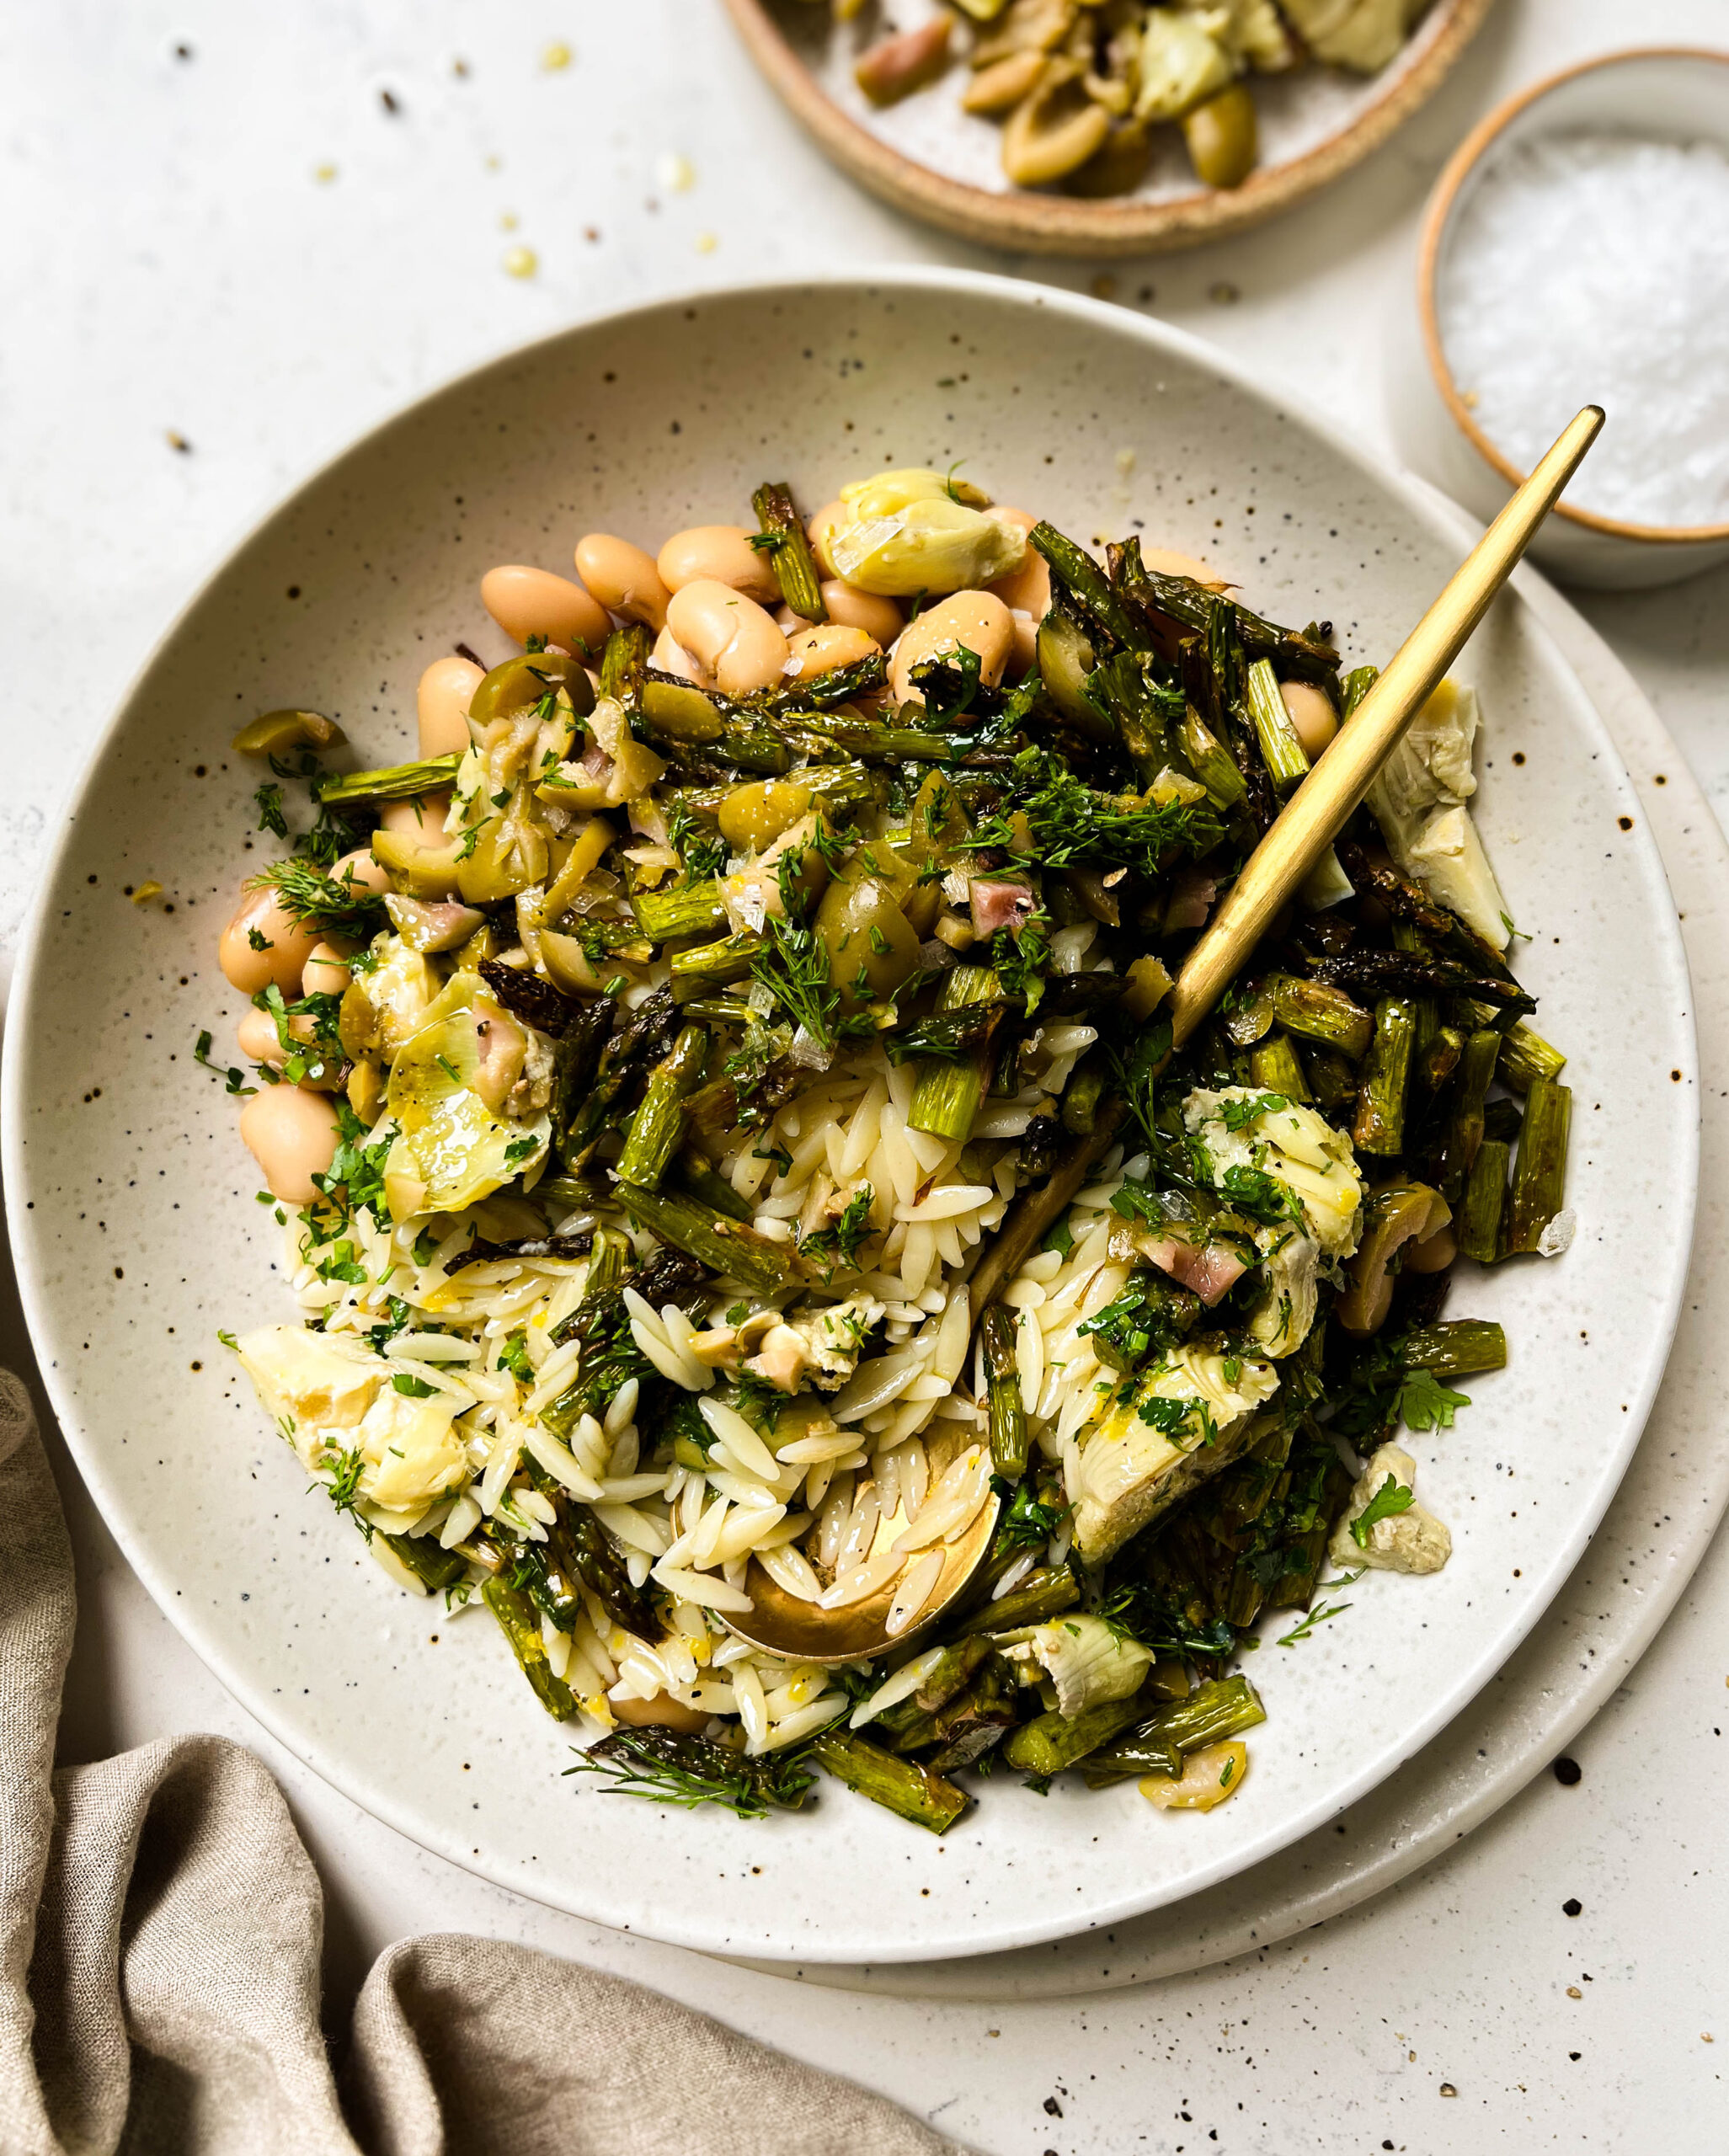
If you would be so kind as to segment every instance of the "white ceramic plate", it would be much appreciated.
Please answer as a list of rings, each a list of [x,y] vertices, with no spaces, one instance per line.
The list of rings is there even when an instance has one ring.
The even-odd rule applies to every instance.
[[[1155,1814],[1129,1786],[1038,1797],[1003,1782],[941,1844],[835,1789],[808,1813],[756,1824],[657,1808],[558,1778],[566,1753],[483,1615],[451,1620],[393,1589],[280,1445],[214,1337],[285,1313],[269,1223],[221,1088],[190,1059],[201,1026],[228,1041],[237,1011],[212,953],[242,872],[255,771],[225,748],[237,721],[291,700],[338,715],[368,761],[405,753],[419,670],[458,638],[493,655],[474,584],[500,558],[564,566],[578,533],[599,526],[649,541],[683,523],[739,515],[756,480],[785,475],[808,500],[883,462],[954,463],[1085,538],[1136,529],[1233,570],[1252,604],[1294,622],[1331,615],[1351,657],[1385,659],[1453,563],[1444,523],[1420,498],[1192,340],[1092,302],[974,275],[910,273],[675,302],[582,327],[462,379],[355,446],[272,515],[194,600],[144,672],[97,755],[47,877],[15,988],[4,1076],[5,1178],[24,1301],[51,1393],[94,1496],[147,1588],[235,1694],[306,1761],[404,1833],[505,1885],[600,1922],[730,1954],[863,1963],[1022,1946],[1151,1909],[1239,1871],[1321,1823],[1408,1758],[1491,1678],[1567,1575],[1625,1471],[1662,1369],[1689,1251],[1696,1147],[1686,964],[1660,862],[1607,732],[1545,634],[1514,601],[1497,608],[1465,660],[1490,715],[1481,820],[1528,943],[1519,963],[1577,1088],[1571,1197],[1582,1227],[1567,1256],[1461,1282],[1453,1308],[1507,1323],[1513,1360],[1444,1436],[1417,1440],[1422,1496],[1454,1529],[1454,1561],[1434,1579],[1366,1578],[1349,1617],[1257,1668],[1271,1713],[1241,1795],[1206,1817]],[[123,894],[152,877],[165,900],[136,907]]]

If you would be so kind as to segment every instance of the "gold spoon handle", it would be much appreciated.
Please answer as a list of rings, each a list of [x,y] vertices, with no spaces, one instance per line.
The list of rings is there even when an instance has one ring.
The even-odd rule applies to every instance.
[[[1479,623],[1604,423],[1602,408],[1590,405],[1581,411],[1512,497],[1406,641],[1262,841],[1181,970],[1169,1007],[1174,1049],[1187,1041],[1245,963],[1271,921],[1355,812],[1385,760]],[[974,1321],[1071,1201],[1126,1121],[1127,1106],[1118,1098],[1102,1109],[1093,1131],[1043,1185],[1024,1193],[974,1273],[969,1295]]]
[[[1573,419],[1502,510],[1395,654],[1254,851],[1214,919],[1191,950],[1174,989],[1170,1009],[1174,1046],[1182,1046],[1214,1005],[1283,906],[1354,814],[1385,760],[1479,623],[1597,435],[1605,418],[1601,408],[1588,405]]]

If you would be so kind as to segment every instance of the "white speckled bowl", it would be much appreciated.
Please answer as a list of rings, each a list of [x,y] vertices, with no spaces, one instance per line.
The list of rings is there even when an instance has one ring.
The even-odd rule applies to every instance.
[[[1154,1813],[1133,1788],[1036,1796],[1001,1780],[942,1843],[830,1787],[809,1812],[756,1824],[621,1801],[558,1775],[567,1753],[483,1614],[451,1620],[392,1587],[275,1438],[214,1337],[286,1312],[270,1224],[221,1088],[190,1057],[200,1027],[228,1042],[238,1011],[214,963],[214,941],[243,873],[254,771],[225,747],[237,721],[291,700],[338,714],[368,761],[405,752],[419,670],[458,638],[503,655],[478,606],[478,575],[498,558],[567,566],[574,537],[597,525],[649,541],[682,523],[740,515],[755,480],[785,475],[809,501],[880,462],[953,463],[1086,538],[1134,528],[1235,571],[1251,603],[1291,621],[1331,615],[1352,658],[1385,658],[1453,565],[1445,530],[1418,496],[1193,341],[1087,300],[948,271],[719,294],[587,324],[462,379],[350,449],[270,516],[187,608],[138,680],[93,763],[45,883],[13,995],[4,1072],[4,1166],[13,1240],[41,1366],[78,1461],[121,1545],[159,1603],[248,1708],[340,1788],[428,1846],[504,1884],[600,1922],[724,1953],[859,1963],[1023,1946],[1153,1908],[1243,1869],[1326,1821],[1412,1753],[1490,1679],[1569,1572],[1626,1467],[1663,1366],[1689,1252],[1696,1147],[1688,975],[1662,867],[1607,734],[1542,629],[1511,595],[1499,603],[1464,662],[1489,715],[1481,820],[1518,921],[1543,1029],[1571,1051],[1578,1237],[1566,1257],[1466,1278],[1454,1307],[1506,1321],[1513,1357],[1449,1433],[1415,1439],[1422,1495],[1454,1529],[1453,1562],[1432,1580],[1366,1577],[1347,1615],[1254,1668],[1270,1711],[1241,1795],[1208,1817]],[[167,901],[135,907],[124,892],[157,878]]]

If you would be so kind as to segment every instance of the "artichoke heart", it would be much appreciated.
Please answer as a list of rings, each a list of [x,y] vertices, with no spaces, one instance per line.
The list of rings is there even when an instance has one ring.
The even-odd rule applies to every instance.
[[[386,1165],[386,1194],[393,1219],[401,1221],[430,1211],[459,1212],[533,1169],[544,1157],[551,1135],[550,1117],[543,1113],[520,1122],[495,1115],[475,1089],[482,1059],[474,1010],[466,997],[453,1009],[451,998],[476,985],[459,974],[448,986],[421,1028],[399,1050],[392,1065],[386,1097],[386,1110],[398,1129]]]
[[[936,596],[983,586],[1022,567],[1027,551],[1026,536],[1012,518],[987,506],[976,488],[931,470],[918,468],[892,472],[841,488],[845,515],[830,528],[825,546],[836,575],[860,589],[882,595],[910,596],[922,592]]]
[[[1183,1102],[1184,1126],[1204,1147],[1219,1186],[1227,1197],[1240,1196],[1230,1181],[1234,1175],[1261,1175],[1268,1178],[1293,1201],[1302,1227],[1327,1260],[1340,1260],[1355,1252],[1361,1233],[1363,1182],[1349,1134],[1336,1129],[1312,1108],[1242,1086],[1218,1090],[1196,1089]]]
[[[1210,9],[1199,13],[1178,13],[1166,6],[1149,8],[1141,36],[1136,116],[1142,120],[1167,120],[1179,119],[1235,80],[1236,68],[1221,35],[1229,19],[1228,9]]]
[[[1368,793],[1368,803],[1397,865],[1442,905],[1458,914],[1475,932],[1497,950],[1505,949],[1511,934],[1507,907],[1466,803],[1477,787],[1471,758],[1481,717],[1476,692],[1448,679],[1440,684],[1386,760]]]
[[[1150,1651],[1098,1616],[1070,1614],[1026,1629],[1004,1641],[1007,1658],[1035,1677],[1042,1674],[1054,1687],[1056,1711],[1070,1720],[1092,1708],[1132,1696],[1139,1689],[1154,1658]]]
[[[1276,1391],[1279,1378],[1272,1364],[1184,1347],[1175,1351],[1134,1385],[1117,1392],[1106,1415],[1082,1440],[1074,1516],[1076,1547],[1088,1564],[1102,1563],[1134,1535],[1238,1456],[1253,1426],[1253,1412]]]
[[[1393,59],[1403,45],[1421,5],[1421,0],[1283,0],[1284,11],[1316,60],[1365,73],[1374,72]]]

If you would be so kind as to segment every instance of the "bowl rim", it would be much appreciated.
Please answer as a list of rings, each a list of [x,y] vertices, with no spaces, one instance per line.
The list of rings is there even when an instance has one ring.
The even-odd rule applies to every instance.
[[[1374,93],[1355,118],[1296,157],[1254,173],[1235,189],[1200,188],[1158,202],[1125,197],[1096,200],[1016,188],[1000,193],[957,179],[889,145],[840,108],[813,76],[777,22],[769,0],[726,0],[728,13],[752,59],[787,107],[825,153],[859,183],[893,207],[977,243],[1044,253],[1115,255],[1192,247],[1236,234],[1301,202],[1346,173],[1379,147],[1437,91],[1497,0],[1438,0],[1412,34],[1420,37],[1433,18],[1427,45]]]
[[[1509,486],[1518,486],[1529,476],[1506,456],[1476,423],[1451,373],[1441,337],[1435,301],[1435,286],[1443,242],[1466,179],[1481,167],[1513,120],[1553,92],[1580,77],[1613,67],[1654,60],[1699,60],[1729,67],[1729,50],[1678,45],[1631,47],[1596,56],[1554,72],[1513,94],[1479,121],[1459,147],[1440,174],[1424,213],[1417,264],[1417,302],[1422,338],[1434,382],[1454,421],[1481,457]],[[1609,537],[1664,546],[1698,545],[1729,541],[1729,520],[1700,526],[1655,526],[1610,518],[1561,500],[1550,513],[1584,530]]]
[[[31,1007],[54,915],[60,870],[104,766],[155,671],[225,578],[316,487],[438,402],[584,334],[712,303],[830,292],[957,290],[1023,307],[1032,320],[1044,308],[1182,355],[1307,432],[1348,467],[1368,477],[1433,536],[1442,510],[1431,490],[1308,403],[1283,392],[1253,366],[1176,324],[1060,287],[948,264],[873,264],[665,291],[584,313],[527,339],[506,340],[479,359],[444,373],[326,448],[210,551],[205,568],[141,658],[89,748],[66,800],[22,931],[5,1016],[8,1034]],[[424,1812],[393,1800],[312,1743],[288,1708],[263,1692],[232,1649],[211,1645],[212,1631],[176,1593],[140,1529],[138,1515],[117,1502],[70,1363],[40,1353],[53,1328],[52,1298],[37,1260],[43,1220],[30,1161],[25,1057],[0,1054],[0,1201],[17,1261],[19,1294],[44,1390],[77,1470],[123,1556],[158,1609],[248,1716],[323,1781],[423,1849],[503,1888],[595,1924],[617,1921],[526,1875],[489,1841],[478,1861],[428,1829]],[[1630,1398],[1616,1474],[1571,1537],[1547,1554],[1539,1585],[1502,1658],[1462,1696],[1431,1701],[1405,1735],[1412,1755],[1470,1707],[1559,1597],[1625,1479],[1660,1389],[1687,1288],[1685,1266],[1674,1278],[1658,1318],[1661,1348]],[[846,1958],[915,1963],[1035,1945],[1145,1913],[1149,1905],[1132,1891],[1089,1919],[1000,1924],[988,1937],[961,1947],[895,1945]],[[1378,1753],[1319,1805],[1267,1834],[1249,1855],[1217,1857],[1177,1894],[1150,1905],[1166,1908],[1275,1854],[1380,1785],[1393,1770]],[[635,1928],[659,1942],[724,1956],[741,1951],[703,1925],[662,1919]],[[1690,1253],[1697,1225],[1697,1115],[1685,1124],[1677,1238]],[[786,1966],[841,1958],[808,1940],[790,1947],[779,1940],[753,1951]],[[1698,1067],[1691,994],[1683,1012],[1689,1070]],[[1572,673],[1543,622],[1531,615],[1536,641]],[[1678,925],[1674,947],[1687,965]],[[1641,817],[1641,844],[1653,843]]]

